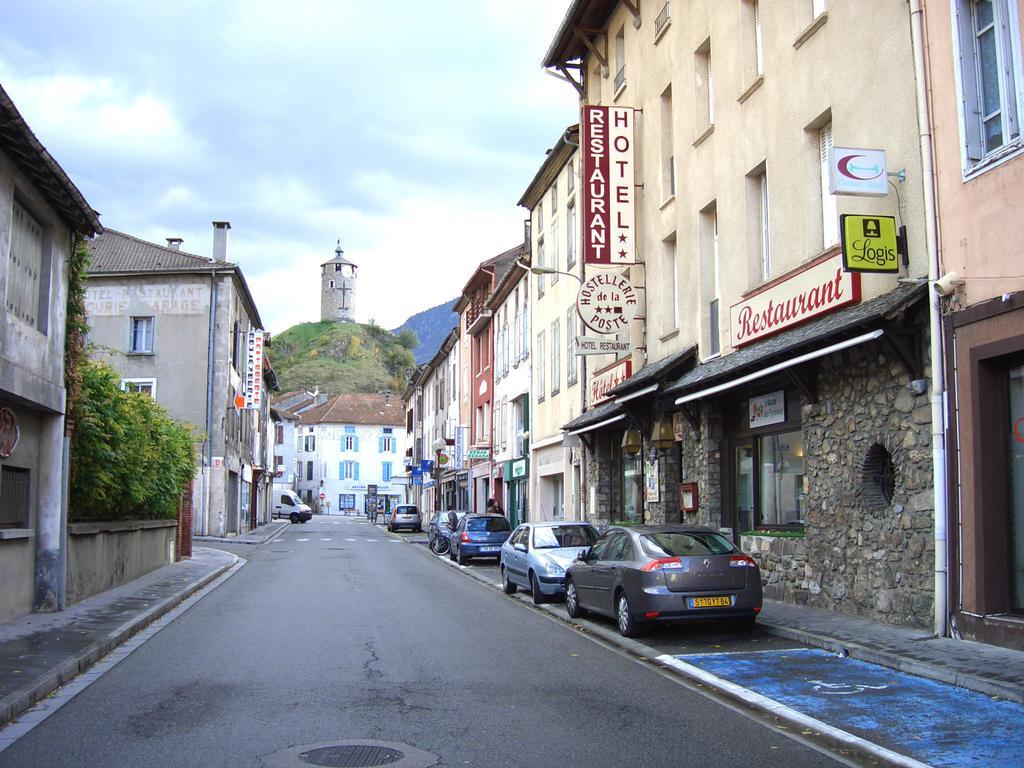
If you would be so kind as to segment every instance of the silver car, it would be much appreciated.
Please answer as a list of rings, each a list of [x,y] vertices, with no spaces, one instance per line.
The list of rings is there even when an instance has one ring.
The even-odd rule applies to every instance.
[[[390,514],[387,524],[387,530],[392,532],[402,528],[407,528],[415,532],[420,532],[422,528],[421,516],[417,506],[413,505],[400,504],[395,507]]]
[[[706,528],[676,525],[672,526],[610,527],[592,548],[582,553],[565,571],[566,610],[570,617],[578,618],[590,611],[615,618],[621,635],[634,637],[645,623],[726,618],[737,620],[746,627],[753,627],[762,606],[762,584],[757,563],[717,532]]]
[[[564,582],[565,570],[574,560],[580,552],[589,549],[597,539],[597,531],[587,522],[559,521],[551,522],[525,523],[517,528],[501,548],[500,565],[503,587],[506,594],[514,594],[520,586],[531,591],[534,602],[538,604],[564,594]]]

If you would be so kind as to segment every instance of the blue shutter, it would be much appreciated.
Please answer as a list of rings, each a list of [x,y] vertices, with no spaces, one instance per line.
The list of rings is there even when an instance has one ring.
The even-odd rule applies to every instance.
[[[353,439],[353,451],[358,452],[359,450],[359,441],[358,436],[354,436]]]
[[[379,453],[383,453],[385,452],[384,443],[384,437],[382,436],[378,438],[378,451]]]
[[[344,462],[339,462],[339,479],[342,480],[347,479],[345,478],[344,467]]]
[[[353,462],[353,467],[354,475],[353,479],[359,481],[359,462]]]

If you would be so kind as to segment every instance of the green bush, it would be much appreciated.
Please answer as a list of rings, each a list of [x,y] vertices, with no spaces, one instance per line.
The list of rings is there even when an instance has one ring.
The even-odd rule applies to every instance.
[[[81,366],[81,393],[76,414],[70,454],[70,484],[69,517],[75,521],[142,519],[174,519],[178,512],[179,498],[195,473],[197,437],[190,426],[171,420],[164,408],[145,395],[120,391],[118,373],[106,363],[86,359]]]

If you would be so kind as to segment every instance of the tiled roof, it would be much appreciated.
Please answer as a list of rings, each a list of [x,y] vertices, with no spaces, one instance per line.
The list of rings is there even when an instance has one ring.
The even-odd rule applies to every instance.
[[[236,265],[222,261],[213,262],[207,258],[151,243],[108,228],[104,233],[87,243],[91,254],[90,274],[137,272],[209,272],[213,263],[219,268],[231,269]]]
[[[676,395],[720,382],[768,365],[803,348],[818,345],[895,315],[925,296],[927,284],[905,284],[888,293],[857,305],[842,309],[734,352],[698,365],[664,390]]]
[[[655,383],[660,383],[663,378],[673,378],[679,375],[679,371],[675,369],[685,364],[692,364],[691,358],[695,358],[697,349],[696,344],[646,365],[628,379],[620,384],[613,387],[606,392],[606,396],[619,396],[640,389],[644,386]]]
[[[398,397],[373,394],[341,394],[332,398],[322,405],[302,413],[299,418],[299,423],[304,425],[321,423],[402,426],[406,423],[405,403]]]
[[[34,184],[53,207],[75,231],[87,236],[103,231],[97,215],[64,171],[33,133],[4,89],[0,86],[0,149]]]
[[[577,416],[561,427],[563,431],[571,431],[575,430],[598,423],[606,419],[619,415],[624,412],[621,405],[613,401],[609,401],[592,408]]]

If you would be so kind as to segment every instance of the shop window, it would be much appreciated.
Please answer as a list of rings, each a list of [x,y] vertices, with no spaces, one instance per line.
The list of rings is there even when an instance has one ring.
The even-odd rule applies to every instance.
[[[641,453],[630,455],[622,455],[622,498],[623,502],[621,522],[643,522],[643,495],[644,491],[643,464]]]
[[[1015,365],[1008,370],[1008,383],[1009,389],[1007,431],[1008,446],[1007,451],[1009,496],[1010,540],[1011,610],[1018,614],[1024,613],[1024,365]]]
[[[862,482],[862,497],[866,506],[870,509],[881,511],[887,509],[892,502],[895,490],[895,468],[889,451],[883,445],[875,444],[868,451],[862,466],[861,474]]]
[[[0,528],[28,528],[29,508],[29,480],[30,474],[28,469],[5,466],[0,466]]]
[[[738,442],[735,449],[735,494],[739,529],[743,531],[768,528],[790,527],[803,525],[806,499],[803,438],[800,430],[757,436]]]

